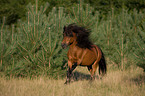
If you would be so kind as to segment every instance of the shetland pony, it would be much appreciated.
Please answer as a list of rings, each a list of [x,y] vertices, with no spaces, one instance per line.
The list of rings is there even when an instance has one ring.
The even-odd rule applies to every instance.
[[[106,68],[106,63],[103,52],[102,52],[100,48],[92,43],[89,39],[90,31],[86,29],[83,27],[78,26],[75,24],[71,24],[66,27],[67,26],[64,26],[63,35],[63,40],[61,44],[62,48],[65,49],[68,45],[69,47],[69,49],[67,54],[68,60],[68,65],[67,78],[65,84],[69,83],[70,82],[70,78],[73,70],[78,66],[87,66],[87,67],[90,72],[92,80],[93,78],[97,68],[99,67],[99,74],[103,75],[106,74],[107,66]]]

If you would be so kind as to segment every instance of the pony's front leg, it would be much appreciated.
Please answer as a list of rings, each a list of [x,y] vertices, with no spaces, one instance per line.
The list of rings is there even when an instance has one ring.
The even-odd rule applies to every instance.
[[[72,64],[72,62],[70,61],[68,61],[68,65],[67,78],[65,83],[64,84],[70,83],[70,79],[72,74],[72,71],[77,67],[77,63]]]

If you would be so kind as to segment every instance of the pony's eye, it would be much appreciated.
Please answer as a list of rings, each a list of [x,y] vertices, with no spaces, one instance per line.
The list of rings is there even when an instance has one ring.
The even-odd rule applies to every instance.
[[[69,37],[73,37],[73,36],[72,32],[67,32],[67,36]]]
[[[69,37],[73,37],[73,34],[71,33],[70,32]]]

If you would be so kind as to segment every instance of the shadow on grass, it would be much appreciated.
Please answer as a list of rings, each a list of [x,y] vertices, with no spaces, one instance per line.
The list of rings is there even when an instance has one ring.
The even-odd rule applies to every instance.
[[[131,81],[134,81],[135,83],[140,84],[145,83],[145,74],[141,74],[131,79]]]
[[[74,73],[73,71],[73,76],[72,77],[74,81],[85,80],[91,80],[91,75],[90,74],[86,74],[76,71]]]

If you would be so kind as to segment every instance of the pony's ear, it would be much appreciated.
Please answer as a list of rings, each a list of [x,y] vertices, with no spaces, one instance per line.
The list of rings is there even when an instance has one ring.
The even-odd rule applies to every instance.
[[[65,25],[63,29],[66,30],[66,26]]]

